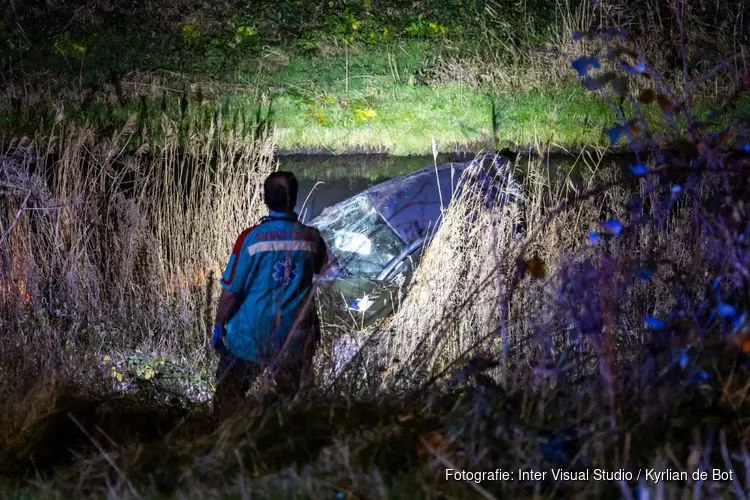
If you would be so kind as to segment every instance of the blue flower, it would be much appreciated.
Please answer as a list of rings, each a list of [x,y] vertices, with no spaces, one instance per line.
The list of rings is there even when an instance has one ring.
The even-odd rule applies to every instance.
[[[612,144],[616,144],[621,136],[622,136],[624,132],[624,128],[620,125],[616,125],[612,127],[604,130],[604,132],[608,137],[611,143]]]
[[[684,369],[688,366],[689,362],[689,357],[687,351],[687,349],[683,348],[680,352],[679,356],[678,357],[678,363],[682,369]]]
[[[650,280],[653,275],[653,270],[647,267],[643,267],[635,270],[634,275],[639,279],[647,281]]]
[[[587,72],[589,67],[597,69],[601,66],[597,58],[584,56],[573,61],[572,66],[577,72],[580,77],[585,76]]]
[[[665,323],[661,320],[655,317],[651,316],[646,316],[644,319],[645,324],[649,327],[655,329],[661,329],[665,327]]]
[[[682,191],[682,187],[679,185],[673,185],[671,189],[671,192],[674,194],[680,193]]]
[[[589,242],[593,244],[597,244],[600,240],[600,236],[598,232],[593,231],[588,234],[588,238]]]
[[[750,153],[750,143],[746,143],[744,146],[744,148],[745,152],[746,152]]]
[[[623,67],[628,73],[633,74],[640,74],[645,72],[646,68],[645,64],[641,63],[638,64],[634,67],[626,63],[621,63]]]
[[[639,163],[639,164],[629,166],[629,168],[634,175],[639,176],[640,176],[648,172],[649,169],[645,166],[643,164]]]
[[[605,229],[612,235],[617,235],[621,233],[622,227],[621,223],[615,219],[610,219],[602,224]]]
[[[746,312],[741,315],[742,316],[739,315],[734,318],[732,326],[733,330],[733,333],[737,333],[738,329],[744,325],[747,321],[747,314]]]
[[[337,499],[341,499],[345,498],[345,494],[342,492],[338,492],[336,496]]]
[[[725,318],[729,317],[733,318],[736,317],[737,313],[736,309],[732,306],[728,304],[724,303],[719,303],[718,308],[717,306],[717,311],[720,317]]]
[[[694,384],[708,380],[710,377],[704,370],[700,369],[693,376],[691,382]]]

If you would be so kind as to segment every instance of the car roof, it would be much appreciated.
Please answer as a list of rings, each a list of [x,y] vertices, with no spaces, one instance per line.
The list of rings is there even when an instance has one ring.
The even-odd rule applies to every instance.
[[[463,173],[473,165],[486,165],[486,158],[492,158],[494,166],[499,161],[508,162],[503,158],[492,155],[488,155],[471,161],[429,166],[402,177],[392,179],[367,189],[363,193],[393,229],[408,245],[420,239],[427,237],[439,222],[443,209],[447,208],[452,198],[459,190],[459,182]]]
[[[388,223],[407,246],[420,239],[427,239],[436,226],[440,224],[440,217],[444,208],[447,208],[453,196],[459,192],[461,187],[459,181],[466,170],[475,165],[493,168],[497,173],[501,167],[509,165],[508,159],[498,155],[488,154],[471,161],[428,166],[405,176],[398,177],[381,183],[323,210],[321,214],[308,223],[314,227],[320,217],[333,211],[353,198],[364,196]],[[484,176],[485,185],[492,176]]]

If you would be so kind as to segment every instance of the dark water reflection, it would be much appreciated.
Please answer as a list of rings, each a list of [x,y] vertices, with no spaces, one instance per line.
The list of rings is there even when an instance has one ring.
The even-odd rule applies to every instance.
[[[435,160],[432,156],[414,156],[404,157],[381,155],[290,155],[279,157],[279,169],[295,172],[300,184],[299,199],[297,208],[303,221],[309,221],[320,213],[324,208],[335,204],[381,182],[408,174],[417,170],[434,164]],[[543,159],[551,176],[556,172],[560,175],[573,174],[584,168],[584,162],[576,155],[554,155]],[[475,155],[452,155],[438,155],[437,162],[442,163],[465,161],[473,159]],[[529,157],[522,157],[517,165],[519,177],[523,176]],[[630,159],[612,156],[605,159],[602,164],[616,162],[626,163]],[[307,196],[310,195],[303,212],[301,210]]]
[[[294,172],[300,184],[299,197],[297,208],[303,221],[309,221],[320,213],[323,209],[346,199],[370,187],[390,179],[402,176],[434,164],[434,158],[430,156],[421,156],[399,157],[383,155],[345,155],[335,156],[313,155],[289,155],[279,157],[279,169]],[[475,156],[441,155],[437,159],[438,163],[446,163],[470,160]],[[309,194],[309,198],[302,212],[302,207]]]

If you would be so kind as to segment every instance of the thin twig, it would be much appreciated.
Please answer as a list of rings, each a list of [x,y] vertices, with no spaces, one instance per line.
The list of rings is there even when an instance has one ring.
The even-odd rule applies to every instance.
[[[462,470],[453,464],[446,458],[440,454],[429,445],[423,438],[422,443],[426,450],[448,469],[459,471]],[[473,481],[464,481],[483,497],[488,500],[496,500],[496,497]]]
[[[0,246],[3,243],[19,220],[31,195],[31,190],[29,190],[26,195],[13,221],[0,239]]]
[[[300,214],[302,214],[303,213],[311,195],[312,195],[317,186],[321,184],[325,184],[324,182],[320,181],[318,181],[311,189],[304,201],[300,209]]]
[[[736,498],[747,499],[742,486],[732,465],[727,447],[725,430],[722,429],[719,434],[720,444],[720,450],[726,469],[730,475],[730,480],[737,496]]]
[[[127,478],[124,473],[98,442],[95,438],[93,438],[72,413],[68,412],[67,415],[81,431],[92,443],[102,455],[105,459],[113,468],[128,487],[133,495],[137,498],[143,498],[137,491],[132,483]]]

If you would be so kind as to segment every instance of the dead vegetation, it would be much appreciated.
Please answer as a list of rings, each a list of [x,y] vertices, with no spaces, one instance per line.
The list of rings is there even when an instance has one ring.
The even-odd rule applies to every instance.
[[[2,471],[8,488],[48,499],[67,491],[79,497],[135,498],[197,494],[212,497],[236,496],[308,498],[326,496],[377,498],[395,495],[437,498],[474,497],[478,486],[484,496],[533,498],[535,490],[581,497],[681,494],[699,487],[692,482],[604,481],[565,482],[545,481],[486,482],[444,481],[446,468],[470,470],[626,470],[735,470],[733,481],[706,482],[700,488],[731,492],[744,487],[743,448],[748,360],[741,347],[733,351],[740,326],[715,318],[693,322],[669,314],[681,303],[700,315],[704,284],[713,286],[704,269],[727,270],[708,234],[692,224],[707,217],[718,187],[705,177],[695,185],[700,203],[676,199],[673,180],[632,179],[596,155],[579,159],[588,166],[578,169],[583,184],[550,174],[551,166],[536,160],[524,181],[524,202],[489,210],[472,197],[451,205],[420,265],[418,276],[398,313],[373,336],[371,345],[334,382],[323,354],[318,390],[292,402],[251,403],[217,427],[203,406],[159,388],[159,380],[140,378],[132,391],[113,393],[112,376],[101,362],[102,347],[145,345],[188,352],[200,360],[200,328],[175,333],[166,322],[163,336],[127,338],[152,319],[142,302],[125,301],[119,293],[102,293],[100,300],[113,309],[110,328],[119,308],[130,307],[130,319],[87,343],[64,344],[76,327],[52,317],[14,349],[12,344],[38,314],[16,313],[3,345]],[[170,304],[177,318],[200,317],[206,288],[175,280],[175,295],[151,297]],[[387,366],[378,384],[362,383],[364,371],[372,379],[378,355]],[[609,233],[600,224],[615,218],[622,221],[622,231]],[[126,263],[127,245],[119,245],[112,265]],[[643,322],[649,316],[664,319],[666,327],[652,328]],[[524,222],[525,239],[517,240],[511,222]],[[6,242],[28,230],[20,218]],[[651,206],[634,210],[633,198],[654,199]],[[681,289],[669,278],[682,275],[687,288]],[[602,231],[595,245],[588,232]],[[679,195],[693,191],[688,179]],[[713,224],[723,220],[714,211]],[[735,196],[745,191],[736,183]]]
[[[523,179],[524,201],[487,208],[474,196],[450,205],[398,313],[373,331],[354,332],[363,348],[343,373],[333,374],[331,352],[321,350],[317,390],[292,401],[254,400],[218,426],[208,418],[206,407],[163,385],[162,364],[151,359],[127,371],[113,359],[138,349],[185,359],[188,374],[211,368],[205,335],[216,291],[210,275],[222,264],[233,237],[260,212],[259,182],[273,166],[269,138],[249,133],[220,138],[221,121],[205,129],[164,126],[168,144],[129,154],[122,144],[149,142],[130,127],[112,137],[97,137],[89,130],[59,126],[51,135],[13,142],[0,163],[0,276],[3,308],[0,365],[0,486],[10,494],[42,498],[135,498],[169,496],[301,498],[421,498],[574,496],[578,498],[728,496],[746,497],[750,460],[746,445],[750,357],[748,311],[748,138],[742,123],[715,132],[690,124],[688,141],[677,136],[650,136],[631,166],[611,165],[599,153],[582,153],[576,172],[560,172],[538,157]],[[445,469],[473,471],[508,470],[549,471],[544,481],[445,481]],[[689,478],[657,483],[644,477],[646,469],[686,471]],[[589,472],[588,481],[557,481],[550,471]],[[594,469],[621,474],[597,480]],[[707,471],[707,481],[692,480],[694,471]],[[516,221],[524,228],[524,238],[516,239]],[[713,480],[714,468],[726,475]]]

